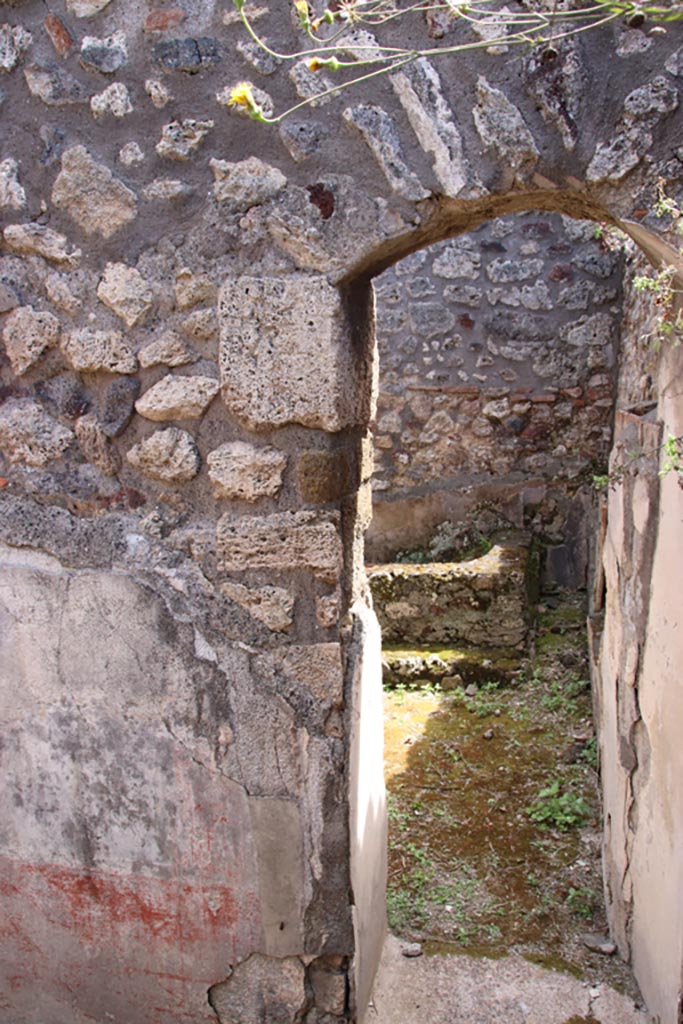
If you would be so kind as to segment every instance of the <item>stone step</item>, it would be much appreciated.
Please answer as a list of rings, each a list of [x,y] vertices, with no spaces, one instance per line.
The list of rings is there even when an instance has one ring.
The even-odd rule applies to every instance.
[[[447,690],[475,683],[480,684],[490,681],[509,683],[516,679],[520,670],[519,652],[508,648],[465,648],[439,647],[434,645],[412,647],[388,644],[383,647],[382,654],[383,685],[389,689],[404,685],[413,688],[438,684],[442,689]]]

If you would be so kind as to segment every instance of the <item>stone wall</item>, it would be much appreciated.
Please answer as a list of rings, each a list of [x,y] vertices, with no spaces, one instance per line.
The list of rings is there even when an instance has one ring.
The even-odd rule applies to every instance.
[[[413,254],[376,280],[380,383],[375,437],[374,520],[368,535],[368,556],[373,560],[390,560],[397,550],[423,545],[441,518],[464,516],[482,501],[498,503],[516,526],[530,529],[549,552],[547,581],[582,586],[587,580],[587,547],[581,524],[590,508],[592,475],[606,464],[611,440],[621,304],[622,259],[618,247],[602,236],[593,222],[578,222],[555,215],[521,214],[492,222],[467,235]]]
[[[370,280],[395,262],[504,214],[532,210],[596,219],[628,219],[650,209],[653,177],[681,182],[683,166],[667,141],[681,127],[678,88],[683,62],[675,35],[652,36],[620,26],[563,46],[552,66],[474,54],[454,64],[417,63],[365,93],[342,94],[267,131],[226,106],[233,84],[247,77],[282,106],[309,88],[305,74],[262,58],[244,40],[233,13],[208,0],[163,5],[116,0],[27,0],[0,6],[0,206],[4,220],[0,256],[0,510],[3,696],[2,912],[12,937],[0,975],[2,1011],[13,1024],[211,1022],[319,1022],[362,1019],[382,939],[384,813],[378,704],[381,671],[363,573],[362,538],[370,517],[373,332]],[[276,45],[298,47],[302,40],[276,9],[262,8],[258,26]]]

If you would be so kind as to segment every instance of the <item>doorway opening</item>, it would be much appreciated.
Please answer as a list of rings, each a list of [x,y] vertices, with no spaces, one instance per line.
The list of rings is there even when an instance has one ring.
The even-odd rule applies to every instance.
[[[370,584],[382,630],[389,832],[388,914],[391,930],[426,951],[498,956],[511,952],[627,987],[633,982],[608,940],[602,885],[597,743],[593,724],[586,623],[596,507],[593,480],[609,456],[616,391],[623,257],[597,236],[594,224],[550,214],[524,213],[493,220],[469,234],[416,252],[376,279],[380,387],[374,435],[373,522],[365,538]]]

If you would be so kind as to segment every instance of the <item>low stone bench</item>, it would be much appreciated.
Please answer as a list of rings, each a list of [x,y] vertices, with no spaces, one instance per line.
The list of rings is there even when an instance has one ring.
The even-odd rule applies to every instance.
[[[513,531],[497,536],[490,551],[481,557],[457,563],[391,564],[368,567],[368,575],[375,608],[381,627],[384,642],[404,645],[449,644],[466,647],[524,649],[531,620],[531,598],[538,573],[537,558],[530,545],[528,535]]]

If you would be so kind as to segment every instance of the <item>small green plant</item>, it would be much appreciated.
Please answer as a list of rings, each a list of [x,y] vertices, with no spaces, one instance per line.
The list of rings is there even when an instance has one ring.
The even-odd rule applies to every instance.
[[[590,809],[584,798],[569,791],[561,792],[559,780],[555,779],[551,784],[540,791],[537,798],[526,810],[528,817],[542,828],[553,828],[564,831],[584,824],[590,814]]]
[[[583,887],[570,887],[566,896],[565,903],[573,913],[582,918],[589,919],[592,917],[595,904],[595,898],[594,894],[590,889]]]

